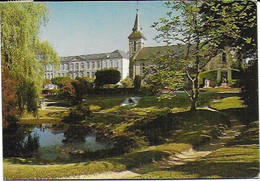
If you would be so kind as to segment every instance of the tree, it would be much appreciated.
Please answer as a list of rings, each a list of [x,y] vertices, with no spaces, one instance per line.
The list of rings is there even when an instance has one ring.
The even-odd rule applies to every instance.
[[[207,31],[209,35],[213,37],[219,37],[219,40],[214,42],[217,46],[218,49],[224,49],[225,46],[229,46],[235,48],[239,56],[239,61],[244,61],[248,65],[241,69],[241,78],[240,83],[242,90],[242,97],[244,102],[247,106],[248,117],[250,118],[249,122],[258,119],[258,76],[257,69],[258,65],[257,58],[257,12],[256,1],[248,1],[205,1],[202,5],[200,13],[201,13],[203,18],[204,24],[203,28],[206,33]],[[250,59],[250,61],[246,62],[246,59]]]
[[[102,86],[102,87],[107,84],[115,84],[119,82],[121,77],[120,73],[117,69],[109,68],[111,69],[106,69],[98,70],[95,75],[96,75],[96,77],[95,82],[96,86]]]
[[[134,85],[135,89],[139,89],[141,86],[141,76],[137,75],[136,75],[134,79]]]
[[[46,5],[39,3],[25,2],[27,3],[15,3],[9,2],[9,3],[0,3],[1,29],[2,47],[1,51],[2,61],[2,69],[8,69],[9,71],[8,75],[14,80],[18,80],[15,85],[18,106],[21,112],[26,109],[29,112],[36,114],[38,109],[37,100],[42,88],[43,79],[44,65],[54,62],[56,65],[58,62],[58,58],[56,53],[47,41],[41,42],[39,39],[38,34],[41,23],[46,22],[47,18],[47,9]],[[8,96],[5,91],[3,93],[3,97]]]
[[[60,86],[58,87],[62,87],[66,85],[66,83],[70,82],[71,80],[71,78],[69,77],[55,77],[51,79],[51,83]]]
[[[200,13],[202,17],[204,23],[202,29],[217,41],[211,42],[216,44],[218,49],[223,49],[228,46],[235,48],[239,54],[243,56],[239,58],[256,57],[257,43],[257,36],[256,1],[247,0],[245,1],[204,1],[201,7]]]
[[[172,10],[167,13],[167,18],[160,18],[160,20],[152,25],[159,33],[155,38],[156,40],[166,42],[168,46],[174,42],[178,42],[179,47],[174,50],[170,48],[163,55],[155,56],[154,60],[158,62],[158,66],[153,70],[153,74],[150,78],[164,88],[176,90],[184,85],[185,81],[184,74],[191,83],[191,90],[189,91],[185,89],[184,90],[191,100],[191,106],[190,111],[192,112],[196,111],[196,105],[199,95],[199,74],[210,60],[217,55],[218,51],[215,45],[210,43],[212,38],[206,35],[202,28],[203,22],[200,14],[199,14],[202,1],[183,1],[165,2],[166,6]],[[174,12],[180,13],[178,15]]]

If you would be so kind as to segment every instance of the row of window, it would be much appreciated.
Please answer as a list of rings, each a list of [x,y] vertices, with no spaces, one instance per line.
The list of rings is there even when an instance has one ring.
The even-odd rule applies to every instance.
[[[71,64],[65,63],[61,64],[59,69],[62,70],[84,70],[85,68],[88,69],[100,69],[101,67],[101,62],[99,61],[97,62],[86,62],[86,64],[82,63],[69,63]],[[117,68],[119,67],[119,63],[117,59],[114,63],[113,60],[108,61],[110,62],[105,61],[103,64],[103,68],[113,68],[111,67]],[[53,71],[53,65],[46,65],[45,68],[46,71]]]
[[[77,76],[81,77],[86,76],[94,78],[95,78],[95,72],[86,72],[86,74],[85,76],[84,72],[76,72],[74,73],[69,73],[69,77],[74,78],[78,77]],[[53,73],[47,73],[46,75],[45,73],[45,78],[51,79],[55,76],[54,75]],[[63,76],[67,76],[67,73],[58,73],[57,76],[59,77]]]

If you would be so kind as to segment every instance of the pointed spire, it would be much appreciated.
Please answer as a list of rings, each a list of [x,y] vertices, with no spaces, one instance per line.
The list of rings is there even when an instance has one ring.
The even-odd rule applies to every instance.
[[[137,32],[141,31],[140,23],[139,22],[139,18],[138,9],[136,9],[136,17],[133,29],[132,30],[133,32]]]

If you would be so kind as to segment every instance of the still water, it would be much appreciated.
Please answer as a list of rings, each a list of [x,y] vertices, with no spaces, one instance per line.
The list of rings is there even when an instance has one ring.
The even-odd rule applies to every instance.
[[[69,159],[71,153],[86,151],[93,151],[106,149],[112,147],[108,142],[100,141],[95,134],[89,127],[85,127],[81,125],[50,124],[42,124],[40,125],[17,125],[10,129],[4,130],[3,139],[3,151],[4,157],[34,157],[48,160],[63,159]]]

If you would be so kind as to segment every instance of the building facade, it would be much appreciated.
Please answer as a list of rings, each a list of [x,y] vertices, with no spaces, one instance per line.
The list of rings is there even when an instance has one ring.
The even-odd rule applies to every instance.
[[[115,50],[115,51],[108,53],[93,54],[81,55],[73,56],[61,57],[60,62],[60,64],[56,69],[53,64],[46,65],[45,68],[45,78],[51,79],[51,78],[64,76],[68,76],[72,78],[87,76],[91,78],[95,78],[95,74],[97,70],[112,68],[114,68],[120,71],[121,75],[121,79],[123,79],[129,75],[129,62],[128,55],[124,52],[119,50]]]

